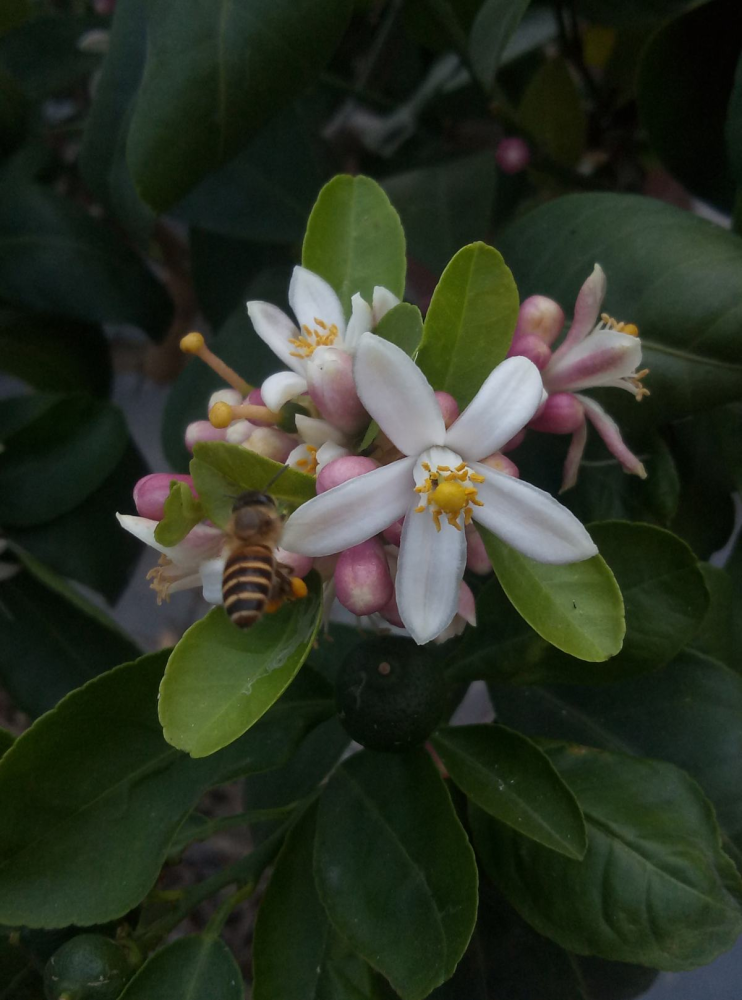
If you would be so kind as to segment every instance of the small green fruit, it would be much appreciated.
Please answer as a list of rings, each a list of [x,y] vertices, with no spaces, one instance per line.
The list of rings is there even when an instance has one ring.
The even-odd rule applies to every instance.
[[[84,934],[71,939],[56,951],[46,964],[44,975],[44,987],[47,1000],[117,1000],[133,970],[121,948],[112,939],[96,934]]]
[[[440,721],[446,705],[447,687],[442,670],[436,659],[408,638],[379,637],[365,642],[351,651],[342,663],[336,679],[336,698],[341,722],[351,737],[365,747],[376,750],[393,751],[405,750],[424,742]]]

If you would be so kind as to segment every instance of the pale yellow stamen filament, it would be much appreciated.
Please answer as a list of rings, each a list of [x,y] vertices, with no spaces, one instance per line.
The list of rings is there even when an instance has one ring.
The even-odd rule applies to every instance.
[[[156,592],[158,607],[164,602],[169,603],[170,598],[169,593],[170,587],[173,581],[168,577],[167,570],[172,564],[171,560],[163,554],[159,558],[158,564],[149,571],[146,576],[146,580],[151,580],[150,588]]]
[[[277,423],[281,416],[264,406],[253,404],[242,404],[233,406],[225,402],[219,401],[212,406],[209,412],[209,419],[212,425],[217,428],[225,428],[236,419],[245,419],[265,423]]]
[[[250,392],[252,387],[231,368],[219,358],[206,346],[203,335],[197,332],[192,332],[181,338],[180,347],[184,353],[196,355],[218,374],[222,379],[244,396]]]

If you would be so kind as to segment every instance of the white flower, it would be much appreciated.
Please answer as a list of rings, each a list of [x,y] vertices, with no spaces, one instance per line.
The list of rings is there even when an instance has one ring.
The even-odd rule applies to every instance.
[[[507,359],[491,373],[463,414],[447,430],[433,391],[421,370],[399,348],[369,333],[362,334],[356,353],[355,375],[358,391],[364,406],[405,458],[343,483],[304,504],[287,521],[282,542],[293,551],[322,557],[366,541],[404,515],[396,590],[399,613],[412,637],[421,644],[432,640],[447,628],[456,613],[467,551],[464,527],[473,518],[519,551],[542,562],[561,563],[585,560],[598,552],[583,525],[552,496],[527,483],[498,472],[479,462],[506,444],[532,417],[542,401],[542,382],[537,368],[522,356]]]
[[[286,463],[291,467],[312,475],[318,475],[325,465],[337,458],[350,454],[345,436],[335,427],[327,421],[298,414],[296,418],[296,426],[301,442],[288,456]]]

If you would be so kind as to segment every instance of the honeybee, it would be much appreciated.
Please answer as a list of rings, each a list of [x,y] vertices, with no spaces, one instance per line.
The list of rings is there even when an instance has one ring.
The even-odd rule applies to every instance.
[[[252,626],[267,612],[275,610],[286,600],[306,596],[307,588],[302,579],[290,575],[290,569],[277,562],[275,552],[282,532],[283,522],[274,498],[266,492],[249,490],[236,497],[233,506],[233,515],[227,528],[230,541],[222,579],[222,593],[225,610],[233,624],[243,630]]]

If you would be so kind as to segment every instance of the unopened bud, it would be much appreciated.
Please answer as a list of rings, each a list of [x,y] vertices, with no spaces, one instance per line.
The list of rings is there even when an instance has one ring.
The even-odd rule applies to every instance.
[[[335,459],[323,466],[317,478],[316,490],[318,494],[324,492],[360,475],[367,473],[379,467],[378,463],[372,459],[362,456],[348,455]]]
[[[514,338],[530,335],[536,335],[548,345],[553,343],[563,328],[565,320],[564,312],[559,304],[552,299],[542,295],[532,295],[521,303]]]
[[[373,538],[342,552],[339,556],[334,576],[337,598],[346,609],[359,616],[372,614],[381,611],[393,597],[393,584],[384,548],[378,538]]]
[[[519,471],[515,463],[500,452],[496,452],[487,457],[482,460],[482,464],[486,465],[498,472],[514,478],[519,478]]]
[[[514,337],[508,352],[508,357],[521,356],[528,358],[539,370],[543,370],[548,364],[551,359],[552,353],[550,348],[537,334],[528,334]]]
[[[256,429],[255,425],[248,421],[244,420],[236,420],[227,427],[225,433],[225,439],[228,443],[239,444],[245,443]]]
[[[307,360],[306,375],[309,395],[323,417],[346,434],[355,434],[366,426],[370,419],[358,396],[353,375],[353,364],[351,356],[345,351],[330,347],[321,347]]]
[[[527,168],[530,162],[531,156],[528,144],[520,137],[507,137],[500,142],[495,153],[495,159],[502,172],[509,174],[517,174]]]
[[[401,536],[404,518],[400,518],[383,531],[383,536],[386,541],[392,545],[399,546],[401,542]]]
[[[226,437],[226,431],[222,428],[216,428],[207,420],[201,420],[190,423],[187,427],[185,434],[185,445],[192,453],[195,443],[202,441],[223,441]]]
[[[547,433],[558,434],[572,433],[581,426],[585,418],[583,406],[577,398],[570,393],[554,393],[548,397],[546,403],[530,423],[529,426],[535,430]]]
[[[154,520],[161,520],[164,513],[164,504],[170,492],[170,485],[173,480],[186,483],[189,487],[193,496],[197,497],[191,476],[185,474],[153,473],[142,478],[136,483],[133,493],[134,502],[139,516]]]
[[[453,422],[459,417],[459,407],[454,397],[445,391],[436,391],[435,396],[444,419],[444,423],[446,428],[450,427]]]
[[[247,443],[243,446],[256,453],[280,463],[284,463],[296,444],[296,440],[284,432],[272,427],[257,427],[250,436]]]
[[[503,454],[509,453],[519,447],[523,442],[526,436],[526,430],[525,428],[520,431],[504,445],[502,447],[500,451]]]
[[[466,533],[467,555],[466,565],[468,570],[478,575],[487,575],[492,572],[492,565],[487,553],[483,540],[477,531],[473,528]]]

